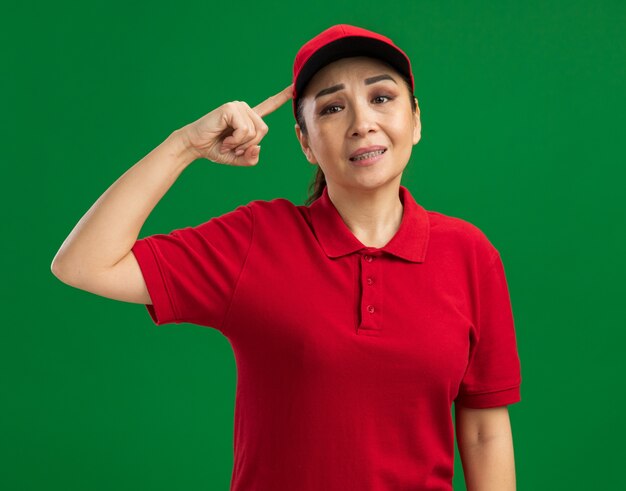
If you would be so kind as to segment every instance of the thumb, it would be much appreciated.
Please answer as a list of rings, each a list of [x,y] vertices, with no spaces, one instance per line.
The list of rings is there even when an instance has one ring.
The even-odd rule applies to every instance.
[[[256,165],[260,150],[260,145],[255,145],[249,147],[244,153],[240,155],[235,158],[236,165]]]

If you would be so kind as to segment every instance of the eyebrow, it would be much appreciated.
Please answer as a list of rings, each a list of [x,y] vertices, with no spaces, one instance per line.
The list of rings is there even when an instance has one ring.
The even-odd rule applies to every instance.
[[[366,78],[364,81],[365,85],[369,85],[377,82],[383,80],[390,80],[397,84],[397,82],[388,74],[381,74],[383,75],[378,75],[370,78]],[[345,84],[339,84],[332,86],[322,90],[316,94],[315,99],[328,94],[333,93],[337,91],[345,88]]]

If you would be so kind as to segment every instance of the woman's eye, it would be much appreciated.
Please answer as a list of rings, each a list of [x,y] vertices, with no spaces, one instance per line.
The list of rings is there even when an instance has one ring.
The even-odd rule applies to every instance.
[[[341,107],[337,105],[330,105],[332,106],[328,106],[322,110],[320,114],[324,115],[325,114],[334,112],[329,110],[336,107]]]
[[[331,109],[340,107],[342,106],[334,104],[329,106],[328,106],[321,111],[320,113],[321,115],[330,114],[337,112],[338,111],[332,111]],[[385,95],[380,95],[375,97],[371,100],[374,101],[378,99],[382,99],[393,100],[393,97]]]
[[[376,96],[375,99],[385,98],[389,100],[392,100],[392,98],[388,96],[384,95],[379,95],[381,96]]]

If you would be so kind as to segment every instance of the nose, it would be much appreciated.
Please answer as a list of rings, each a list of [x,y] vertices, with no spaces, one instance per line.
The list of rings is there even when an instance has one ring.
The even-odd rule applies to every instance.
[[[350,129],[350,134],[353,136],[363,136],[371,131],[375,131],[376,126],[377,126],[374,113],[368,105],[366,101],[355,101],[352,107],[352,117]]]

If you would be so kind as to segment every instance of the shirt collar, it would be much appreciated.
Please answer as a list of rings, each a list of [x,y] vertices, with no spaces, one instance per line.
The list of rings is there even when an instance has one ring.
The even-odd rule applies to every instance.
[[[428,212],[415,201],[408,189],[400,184],[399,191],[399,196],[403,205],[403,216],[399,229],[390,241],[380,250],[413,262],[424,262],[426,254],[430,231]],[[322,195],[309,206],[314,230],[317,238],[324,252],[330,257],[339,257],[363,249],[370,249],[359,241],[345,223],[329,197],[327,185],[325,186]]]

